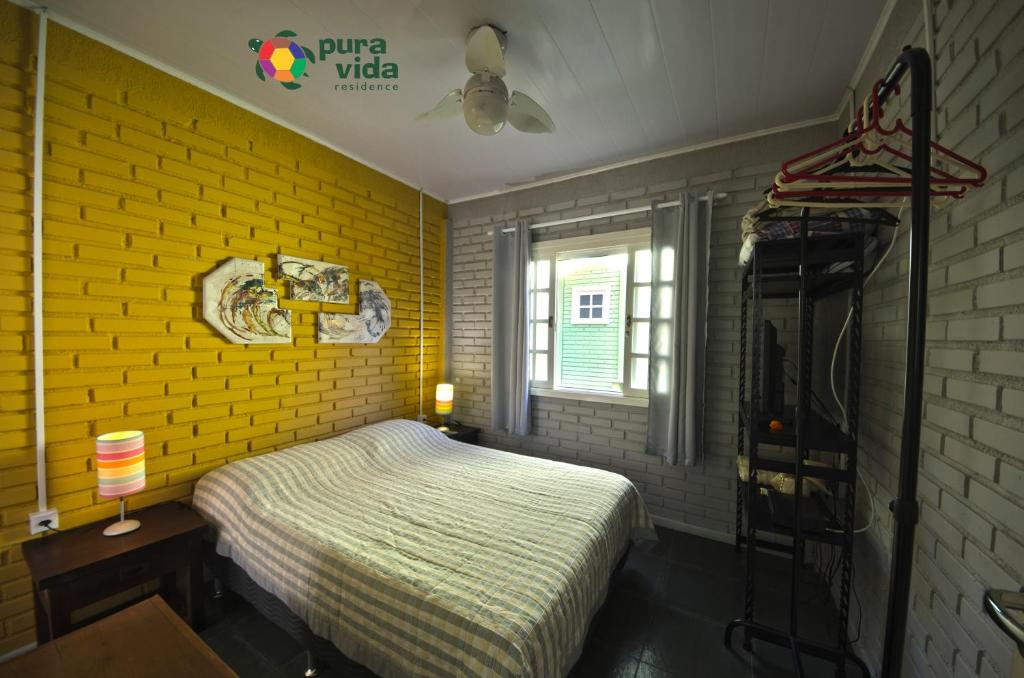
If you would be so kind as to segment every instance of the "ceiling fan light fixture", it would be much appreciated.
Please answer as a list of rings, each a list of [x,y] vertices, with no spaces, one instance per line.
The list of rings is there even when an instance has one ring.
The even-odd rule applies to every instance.
[[[490,137],[504,129],[506,122],[519,131],[530,133],[550,133],[556,130],[550,117],[538,103],[520,91],[513,92],[511,96],[503,80],[505,73],[504,53],[507,43],[506,34],[493,26],[485,24],[472,29],[467,38],[466,67],[472,74],[462,90],[452,90],[432,109],[416,116],[416,120],[433,120],[457,115],[460,107],[467,126],[477,134]]]
[[[462,105],[465,121],[472,131],[481,135],[488,136],[496,134],[504,127],[508,114],[508,96],[507,89],[500,79],[490,78],[478,74],[471,77],[465,85]]]
[[[464,115],[467,124],[472,131],[480,135],[489,136],[497,134],[505,126],[505,114],[496,111],[494,107],[485,102],[476,107],[469,106],[468,101],[464,103]]]

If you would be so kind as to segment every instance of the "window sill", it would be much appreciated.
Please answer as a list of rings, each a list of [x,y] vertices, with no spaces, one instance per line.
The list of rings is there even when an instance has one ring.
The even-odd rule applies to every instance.
[[[547,397],[577,401],[606,403],[611,404],[646,408],[648,404],[648,399],[644,397],[630,396],[621,396],[609,394],[603,394],[584,391],[531,387],[530,392],[531,396]]]

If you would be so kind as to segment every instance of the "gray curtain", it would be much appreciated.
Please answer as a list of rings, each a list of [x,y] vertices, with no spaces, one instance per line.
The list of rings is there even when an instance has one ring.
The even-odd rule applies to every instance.
[[[519,221],[512,233],[503,233],[499,227],[494,230],[494,249],[492,333],[492,373],[491,384],[492,406],[492,431],[504,431],[516,435],[526,435],[529,430],[529,360],[527,339],[528,325],[528,284],[527,275],[530,251],[530,234],[526,221]]]
[[[661,456],[669,464],[696,465],[702,458],[702,436],[706,334],[707,289],[711,200],[700,201],[688,194],[680,194],[678,207],[655,207],[652,211],[652,294],[647,453]]]

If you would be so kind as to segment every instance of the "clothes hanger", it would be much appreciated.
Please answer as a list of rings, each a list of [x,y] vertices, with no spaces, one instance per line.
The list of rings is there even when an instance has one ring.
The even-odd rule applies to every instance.
[[[875,157],[870,167],[863,162],[851,163],[849,158],[834,162],[824,168],[834,174],[804,174],[799,178],[787,177],[783,170],[777,174],[773,183],[769,202],[775,205],[788,198],[835,197],[908,196],[911,184],[911,173],[905,169]],[[961,198],[970,185],[942,170],[933,167],[930,188],[931,197],[940,198],[944,197]],[[910,156],[883,144],[880,148],[859,147],[861,157],[874,156],[884,151],[891,153],[904,160],[910,160]],[[845,174],[840,171],[845,165],[848,169],[855,166],[869,168],[870,173]]]
[[[911,184],[911,173],[908,169],[886,161],[880,154],[885,152],[907,163],[912,163],[912,156],[883,142],[875,146],[864,145],[864,137],[874,130],[870,127],[864,128],[859,126],[855,137],[844,143],[840,156],[822,160],[819,155],[816,164],[809,167],[791,163],[784,163],[774,182],[775,193],[789,193],[788,197],[797,197],[799,188],[809,190],[860,189],[871,189],[876,186],[904,187],[900,195],[905,194]],[[938,196],[961,197],[969,184],[940,168],[932,167],[932,194]],[[871,157],[872,162],[870,166],[862,159]],[[865,168],[865,170],[851,172],[852,168]],[[872,195],[869,191],[861,195]],[[889,191],[881,194],[894,194]]]
[[[774,192],[768,197],[768,203],[773,207],[789,206],[798,207],[843,208],[866,208],[870,207],[883,208],[897,208],[903,205],[903,200],[882,200],[864,201],[836,199],[828,200],[793,200],[786,197],[777,197]],[[876,196],[877,194],[872,193],[868,195]]]
[[[871,186],[879,184],[910,185],[910,171],[873,158],[873,162],[883,168],[889,175],[868,177],[843,174],[836,171],[845,163],[859,166],[858,157],[876,156],[883,151],[907,163],[912,163],[912,157],[907,151],[910,142],[899,136],[911,137],[912,133],[899,118],[895,119],[893,129],[886,129],[881,122],[882,111],[878,95],[879,81],[872,89],[870,101],[866,98],[860,109],[862,114],[852,122],[852,131],[838,141],[802,155],[783,163],[776,185],[794,187],[800,182],[809,182],[818,188],[836,187],[844,181],[850,188],[854,184]],[[982,166],[972,162],[935,142],[930,142],[934,152],[933,157],[944,163],[962,168],[968,176],[957,176],[933,164],[931,168],[934,194],[942,196],[961,197],[968,186],[980,185],[986,177],[986,172]]]
[[[968,159],[936,141],[930,141],[931,155],[933,163],[937,160],[963,169],[966,174],[956,175],[956,182],[973,186],[981,186],[987,178],[987,171],[983,166]],[[882,110],[877,93],[882,81],[880,81],[872,88],[872,102],[878,113],[874,116],[878,123],[875,129],[882,136],[886,137],[907,149],[912,148],[912,139],[913,133],[899,116],[893,119],[893,128],[887,129],[881,124]],[[895,94],[901,93],[898,83],[895,87]]]

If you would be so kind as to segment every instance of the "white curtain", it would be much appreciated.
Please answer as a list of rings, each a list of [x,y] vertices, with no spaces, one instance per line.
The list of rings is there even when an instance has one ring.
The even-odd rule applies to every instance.
[[[652,212],[652,330],[651,334],[647,442],[646,453],[661,456],[669,464],[696,465],[702,458],[702,433],[704,390],[704,360],[706,345],[706,324],[711,197],[703,201],[687,194],[680,194],[678,207],[660,207],[656,203]]]
[[[499,227],[494,230],[494,257],[492,315],[492,373],[491,384],[492,406],[492,431],[504,431],[516,435],[526,435],[529,431],[529,392],[528,317],[528,281],[527,276],[530,251],[530,233],[526,221],[518,221],[513,232],[505,233]]]

